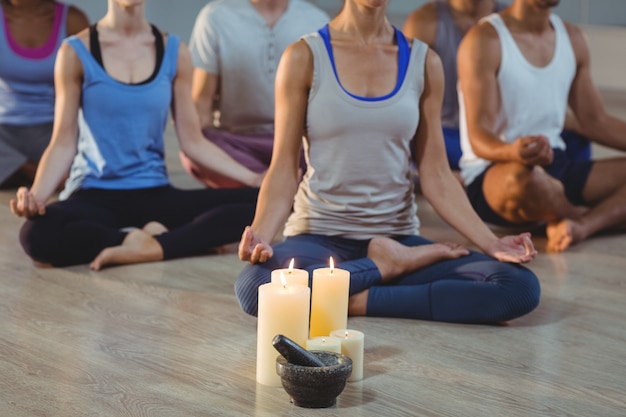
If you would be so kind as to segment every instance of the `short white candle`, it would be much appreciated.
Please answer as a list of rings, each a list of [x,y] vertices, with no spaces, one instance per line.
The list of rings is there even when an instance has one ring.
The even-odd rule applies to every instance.
[[[346,356],[350,357],[352,360],[352,373],[348,380],[349,381],[358,381],[362,380],[363,376],[364,341],[364,333],[356,330],[346,329],[336,329],[329,334],[341,340],[341,353]]]
[[[308,339],[306,343],[306,349],[310,351],[316,350],[319,351],[326,351],[330,352],[341,353],[341,341],[339,338],[331,336],[322,336],[320,337],[316,337],[312,339]]]
[[[330,268],[319,268],[314,270],[312,280],[311,313],[309,337],[328,336],[332,330],[347,327],[350,274],[348,271],[334,267],[332,258],[330,258]]]
[[[276,358],[280,355],[271,342],[278,333],[284,335],[303,347],[307,340],[310,306],[310,290],[308,286],[296,285],[285,285],[274,283],[267,283],[259,287],[258,292],[257,348],[257,357],[256,380],[263,385],[276,386],[281,386],[281,382],[276,370]]]
[[[286,281],[286,285],[300,285],[309,286],[309,275],[308,271],[300,269],[294,269],[294,259],[292,258],[288,268],[278,269],[271,271],[271,282],[280,284],[281,280],[280,273],[282,272]]]

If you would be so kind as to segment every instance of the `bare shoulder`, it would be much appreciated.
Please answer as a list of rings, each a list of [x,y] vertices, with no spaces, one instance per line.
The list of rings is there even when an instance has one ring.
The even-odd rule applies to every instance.
[[[483,46],[498,46],[500,42],[498,34],[496,30],[493,25],[486,21],[482,21],[470,29],[466,35],[463,40],[468,40],[468,43],[475,43],[479,44]]]
[[[437,19],[438,19],[437,9],[434,2],[429,2],[410,13],[405,22],[403,29],[403,33],[408,37],[420,39],[431,46],[435,40],[438,23]]]
[[[436,75],[436,73],[441,73],[443,76],[443,65],[441,60],[438,54],[433,50],[429,48],[429,49],[426,55],[425,62],[426,71],[432,75]]]
[[[277,81],[282,80],[284,85],[295,87],[310,87],[313,81],[314,61],[313,54],[309,46],[305,40],[302,39],[293,43],[286,48],[280,60],[277,76]]]
[[[68,10],[66,28],[67,35],[72,35],[78,33],[89,26],[89,20],[86,14],[80,9],[74,5],[70,5]]]
[[[500,40],[496,30],[492,25],[487,22],[481,22],[469,30],[461,42],[458,51],[458,57],[460,68],[462,63],[474,65],[478,65],[484,68],[492,66],[498,67],[500,62],[501,57]]]
[[[177,62],[177,74],[186,73],[191,74],[193,67],[192,63],[191,54],[188,47],[185,42],[179,39]]]
[[[285,63],[282,65],[294,66],[304,68],[312,67],[313,59],[313,55],[311,50],[309,46],[306,41],[302,39],[294,43],[293,43],[286,48],[281,59]]]
[[[61,75],[65,79],[70,79],[74,78],[78,79],[82,79],[83,73],[83,67],[79,57],[74,48],[67,42],[63,42],[59,48],[55,62],[55,74]]]

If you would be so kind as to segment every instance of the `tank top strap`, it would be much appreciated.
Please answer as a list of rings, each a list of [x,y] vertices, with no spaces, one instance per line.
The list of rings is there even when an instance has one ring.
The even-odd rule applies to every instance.
[[[87,84],[93,81],[98,77],[99,71],[99,65],[85,45],[76,35],[72,35],[64,41],[72,47],[80,60],[84,71],[84,84]]]
[[[510,42],[514,42],[514,40],[501,16],[497,13],[493,13],[480,20],[485,21],[492,25],[496,31],[499,37],[502,44]],[[504,50],[504,44],[503,47]]]
[[[330,36],[328,24],[318,30],[318,33],[322,39],[325,46],[328,57],[337,82],[345,92],[345,93],[354,98],[364,101],[378,101],[385,100],[395,95],[401,88],[405,79],[410,60],[410,55],[411,53],[408,41],[401,31],[394,26],[393,28],[397,44],[398,44],[398,67],[397,82],[393,91],[385,96],[377,97],[362,97],[352,94],[344,88],[339,79],[335,63]]]

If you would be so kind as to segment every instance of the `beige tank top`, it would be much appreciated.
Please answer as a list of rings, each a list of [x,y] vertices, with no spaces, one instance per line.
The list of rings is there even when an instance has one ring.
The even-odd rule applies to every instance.
[[[308,100],[306,132],[304,142],[307,170],[296,194],[293,212],[287,222],[284,234],[290,236],[307,233],[356,239],[370,239],[377,236],[418,234],[419,223],[413,189],[410,159],[410,143],[415,135],[419,121],[419,105],[424,83],[424,68],[427,45],[415,39],[405,55],[408,60],[405,73],[399,71],[397,88],[385,97],[367,98],[354,96],[344,89],[336,76],[333,63],[323,38],[318,32],[304,37],[314,56],[314,79]]]

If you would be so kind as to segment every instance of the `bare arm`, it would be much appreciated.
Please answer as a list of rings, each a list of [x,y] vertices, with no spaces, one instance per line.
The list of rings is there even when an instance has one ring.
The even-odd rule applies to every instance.
[[[569,104],[578,121],[580,129],[584,135],[601,144],[616,149],[626,151],[626,122],[614,117],[607,113],[597,90],[593,84],[590,68],[590,56],[587,44],[580,29],[570,24],[566,24],[577,62],[577,71],[570,90],[569,99]]]
[[[501,102],[497,76],[501,60],[501,48],[498,36],[494,28],[489,23],[483,23],[471,29],[460,44],[458,52],[458,62],[459,86],[461,90],[467,125],[467,130],[473,152],[479,157],[494,162],[518,162],[530,165],[546,165],[552,161],[553,154],[548,139],[544,136],[531,136],[516,138],[506,138],[513,142],[507,143],[496,136],[494,129]]]
[[[534,256],[535,251],[528,235],[498,239],[485,225],[472,208],[462,187],[452,174],[447,161],[441,127],[440,116],[444,85],[442,64],[435,52],[428,51],[425,73],[425,86],[420,105],[420,122],[416,135],[416,160],[420,174],[420,181],[424,195],[435,210],[445,221],[474,243],[484,252],[501,260],[516,262],[526,262]]]
[[[414,11],[408,16],[404,24],[403,33],[409,38],[416,38],[426,43],[432,48],[435,41],[437,29],[437,15],[436,8],[434,3],[428,3]]]
[[[259,186],[264,174],[257,174],[234,160],[220,148],[204,138],[201,132],[200,121],[192,99],[191,90],[192,73],[193,69],[189,52],[185,44],[181,43],[179,53],[177,67],[177,73],[174,81],[172,111],[174,120],[174,124],[182,151],[195,162],[207,169],[236,180],[249,186]]]
[[[275,123],[275,139],[273,156],[267,175],[261,187],[255,216],[251,229],[255,238],[245,242],[245,233],[238,254],[242,260],[248,260],[252,263],[266,260],[271,254],[269,244],[283,225],[290,211],[299,181],[298,172],[309,90],[311,85],[313,74],[313,59],[310,50],[304,41],[299,41],[286,49],[280,61],[277,72],[275,91],[276,100]]]
[[[77,123],[81,94],[81,86],[83,75],[82,65],[73,48],[66,43],[63,43],[57,55],[54,72],[56,96],[55,101],[55,115],[51,141],[43,155],[38,168],[31,191],[24,187],[18,190],[17,199],[10,202],[12,210],[17,216],[31,217],[37,214],[45,214],[44,206],[68,172],[77,150],[77,140],[78,130]]]
[[[469,31],[459,47],[458,54],[458,69],[460,88],[465,109],[468,133],[474,153],[479,157],[496,162],[505,162],[515,160],[516,156],[511,146],[504,143],[493,132],[498,112],[501,105],[497,78],[497,74],[501,59],[500,44],[496,31],[488,24],[482,24]]]
[[[89,22],[88,18],[84,12],[80,9],[72,5],[68,11],[66,26],[66,32],[68,36],[71,35],[76,34],[89,26]]]
[[[214,110],[213,105],[216,99],[219,82],[219,76],[208,72],[199,68],[194,68],[193,72],[192,89],[192,96],[200,121],[202,129],[213,127],[213,114]]]

